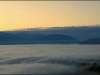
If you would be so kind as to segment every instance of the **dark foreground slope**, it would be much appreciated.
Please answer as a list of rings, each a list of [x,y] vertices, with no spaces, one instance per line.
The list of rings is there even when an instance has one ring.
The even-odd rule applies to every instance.
[[[100,38],[92,38],[94,39],[89,39],[85,41],[80,42],[80,44],[100,44]]]

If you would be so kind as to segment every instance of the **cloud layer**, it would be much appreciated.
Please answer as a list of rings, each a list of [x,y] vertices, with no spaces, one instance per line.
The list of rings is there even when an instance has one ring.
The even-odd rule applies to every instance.
[[[40,45],[36,44],[38,45],[1,45],[0,48],[0,74],[73,74],[77,72],[82,70],[82,66],[81,68],[77,66],[78,63],[85,62],[91,62],[89,63],[95,62],[99,62],[100,54],[99,56],[100,50],[99,45],[79,45],[75,44],[67,45]]]

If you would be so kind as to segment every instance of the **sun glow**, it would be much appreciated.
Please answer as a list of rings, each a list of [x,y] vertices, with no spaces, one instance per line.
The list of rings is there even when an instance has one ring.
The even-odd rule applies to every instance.
[[[50,27],[57,27],[72,26],[76,26],[91,25],[100,24],[100,14],[99,16],[100,12],[100,2],[96,1],[4,1],[0,2],[0,29],[1,31],[4,30],[21,29],[24,28],[35,28],[42,27],[42,29],[44,29]]]

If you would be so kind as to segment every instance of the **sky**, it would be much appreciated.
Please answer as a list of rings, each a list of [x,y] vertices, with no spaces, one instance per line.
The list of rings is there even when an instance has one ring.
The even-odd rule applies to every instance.
[[[17,29],[24,28],[28,28],[45,27],[55,27],[60,26],[58,27],[67,26],[76,26],[89,25],[93,25],[100,24],[100,1],[0,1],[0,31],[5,30]]]

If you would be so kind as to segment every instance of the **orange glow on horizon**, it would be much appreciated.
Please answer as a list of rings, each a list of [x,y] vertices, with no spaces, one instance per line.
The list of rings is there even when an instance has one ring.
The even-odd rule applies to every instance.
[[[18,29],[25,28],[29,28],[46,27],[55,27],[59,26],[57,27],[72,26],[76,26],[80,25],[78,26],[87,25],[100,24],[100,14],[99,16],[100,12],[100,2],[98,1],[4,1],[0,2],[0,31],[7,30]]]

